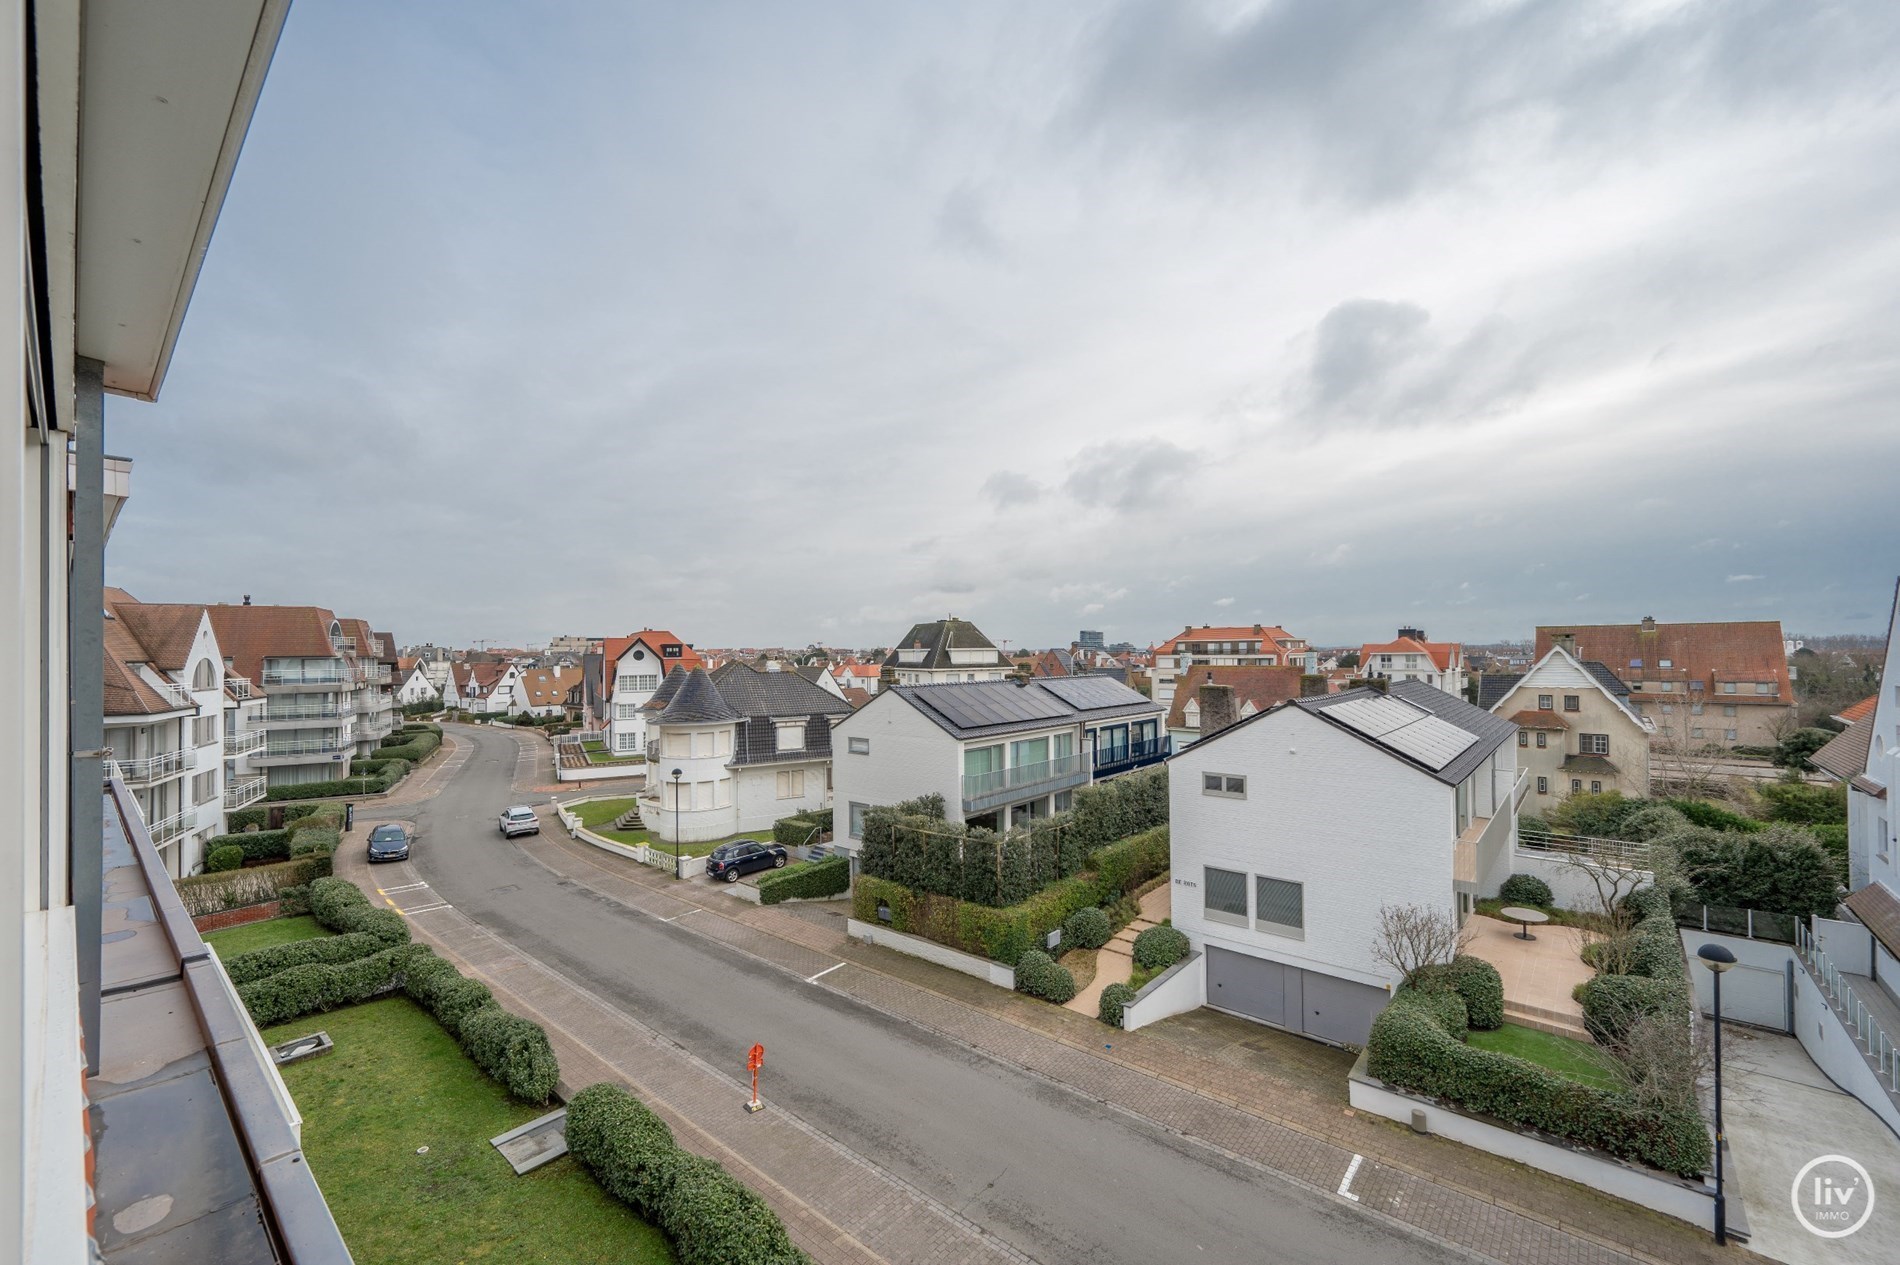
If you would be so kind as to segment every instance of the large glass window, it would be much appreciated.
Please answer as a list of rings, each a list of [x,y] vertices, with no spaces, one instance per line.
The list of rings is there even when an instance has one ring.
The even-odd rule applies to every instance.
[[[1064,731],[1050,736],[1050,759],[1055,760],[1066,759],[1074,754],[1075,734],[1070,731]]]
[[[1011,744],[1011,757],[1010,762],[1013,767],[1046,764],[1049,759],[1050,749],[1049,738],[1045,736],[1017,741]]]
[[[1241,873],[1208,867],[1204,867],[1204,915],[1209,920],[1244,927],[1248,925],[1248,902],[1246,876]]]
[[[1128,725],[1114,725],[1101,727],[1097,732],[1096,760],[1098,764],[1127,758],[1129,735]]]
[[[966,776],[978,776],[998,771],[1003,767],[1003,747],[999,745],[979,748],[967,748],[964,753],[964,772]]]
[[[864,819],[869,805],[852,801],[848,808],[848,835],[854,839],[862,839],[864,830]]]
[[[1303,883],[1256,875],[1256,929],[1270,933],[1300,938],[1304,936],[1303,899]]]

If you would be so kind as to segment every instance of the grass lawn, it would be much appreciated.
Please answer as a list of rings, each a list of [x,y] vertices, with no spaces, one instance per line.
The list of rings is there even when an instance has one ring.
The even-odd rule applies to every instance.
[[[587,758],[589,763],[596,766],[607,765],[637,765],[646,763],[645,756],[639,755],[617,756],[602,752],[587,752]]]
[[[274,918],[205,934],[203,938],[216,947],[221,958],[228,959],[236,955],[256,949],[313,938],[319,938],[329,934],[314,918],[307,916]]]
[[[518,1103],[474,1066],[433,1018],[406,998],[387,998],[279,1025],[263,1034],[270,1044],[323,1029],[337,1044],[333,1053],[285,1066],[281,1072],[304,1117],[303,1145],[313,1171],[355,1260],[389,1265],[482,1261],[582,1265],[657,1265],[677,1259],[665,1237],[606,1194],[570,1155],[519,1178],[487,1140],[544,1113],[545,1109]]]
[[[1607,1055],[1594,1045],[1506,1022],[1499,1029],[1469,1032],[1468,1045],[1522,1058],[1577,1081],[1610,1089],[1617,1083]]]
[[[604,753],[606,749],[603,740],[585,740],[580,744],[582,749],[590,754]]]
[[[584,827],[591,829],[608,824],[635,806],[635,800],[631,797],[625,797],[585,802],[575,805],[570,810],[580,821]]]

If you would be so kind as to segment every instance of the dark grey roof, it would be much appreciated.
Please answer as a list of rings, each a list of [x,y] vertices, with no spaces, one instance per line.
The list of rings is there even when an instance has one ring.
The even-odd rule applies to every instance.
[[[853,710],[849,703],[794,671],[763,672],[746,664],[734,662],[724,665],[711,674],[710,681],[729,708],[738,715],[752,717],[791,717],[817,715],[849,715]]]
[[[1811,764],[1844,782],[1866,774],[1873,733],[1873,717],[1869,715],[1857,721],[1817,750],[1810,758]]]
[[[1085,676],[889,687],[886,691],[904,699],[945,730],[959,737],[997,735],[1067,723],[1086,724],[1126,716],[1161,715],[1161,707],[1113,678]]]
[[[603,655],[598,653],[590,653],[582,655],[582,666],[583,678],[586,684],[586,705],[597,717],[603,715],[606,705],[606,699],[603,687]]]
[[[1598,660],[1583,661],[1584,668],[1612,695],[1625,700],[1631,696],[1631,689],[1608,666]]]
[[[675,676],[682,676],[656,720],[662,724],[705,723],[731,722],[742,718],[742,714],[729,705],[703,668],[695,668],[689,673],[672,673],[663,686]],[[659,702],[658,692],[648,706]]]
[[[1471,775],[1494,750],[1515,739],[1516,724],[1417,680],[1392,682],[1386,695],[1421,709],[1449,725],[1477,739],[1438,769],[1414,756],[1360,730],[1326,716],[1327,711],[1350,699],[1376,696],[1378,692],[1364,687],[1329,695],[1292,700],[1291,704],[1328,720],[1356,736],[1421,769],[1430,776],[1449,785],[1458,785]],[[1205,741],[1219,739],[1237,725]]]
[[[996,662],[1003,665],[1007,662],[991,640],[967,620],[947,619],[916,625],[894,645],[882,666],[890,668],[935,669],[970,666],[952,663],[950,650],[988,649],[996,652]],[[898,657],[900,650],[922,648],[927,652],[921,661],[900,663]]]
[[[1480,676],[1478,706],[1483,709],[1489,711],[1500,701],[1523,679],[1526,674],[1485,673]]]

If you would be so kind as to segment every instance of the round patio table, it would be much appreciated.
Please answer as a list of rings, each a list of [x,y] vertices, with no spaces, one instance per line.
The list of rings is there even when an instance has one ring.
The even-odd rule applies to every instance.
[[[1540,910],[1518,907],[1504,907],[1499,912],[1502,917],[1519,922],[1523,930],[1515,934],[1517,938],[1529,941],[1537,939],[1529,930],[1531,925],[1540,925],[1548,922],[1548,915]]]

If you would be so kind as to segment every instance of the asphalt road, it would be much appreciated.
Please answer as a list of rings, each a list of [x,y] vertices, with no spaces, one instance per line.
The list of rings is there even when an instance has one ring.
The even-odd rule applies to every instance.
[[[538,838],[502,842],[494,824],[500,809],[523,798],[510,790],[518,748],[506,735],[460,728],[457,738],[475,745],[466,765],[436,797],[414,807],[364,815],[412,817],[420,831],[411,862],[439,895],[461,911],[711,1062],[736,1067],[754,1040],[769,1048],[771,1100],[1047,1265],[1164,1265],[1171,1262],[1286,1262],[1447,1261],[1465,1259],[1354,1207],[1290,1184],[782,972],[679,927],[631,911],[551,873],[526,855]]]

